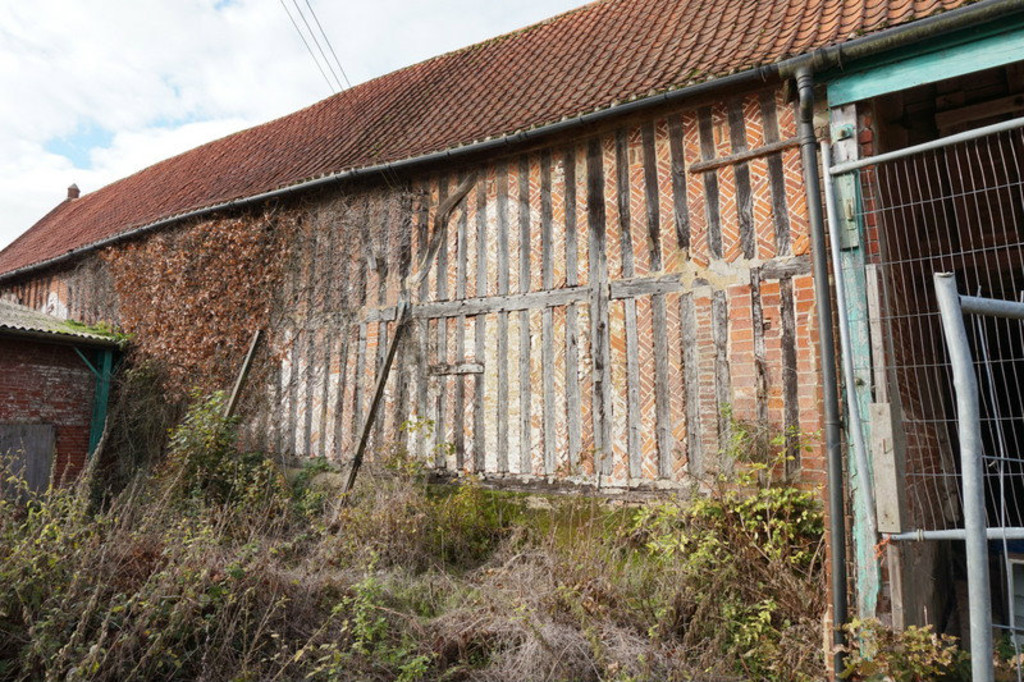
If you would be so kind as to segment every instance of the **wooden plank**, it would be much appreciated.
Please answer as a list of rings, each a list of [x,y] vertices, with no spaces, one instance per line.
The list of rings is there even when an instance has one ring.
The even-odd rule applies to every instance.
[[[674,214],[674,221],[678,247],[682,249],[690,249],[690,228],[687,198],[685,159],[683,148],[683,140],[682,119],[680,115],[673,115],[668,118],[668,127],[670,151],[672,170],[672,187]]]
[[[564,181],[564,207],[566,286],[571,287],[577,286],[579,282],[578,263],[578,251],[576,209],[577,198],[576,193],[576,164],[575,147],[570,145],[565,152],[563,159]]]
[[[1024,29],[1014,27],[1013,30],[932,51],[842,76],[828,83],[828,101],[830,106],[839,106],[893,92],[940,81],[1019,61],[1024,51]]]
[[[344,325],[339,331],[341,349],[339,353],[340,369],[339,383],[334,418],[334,441],[336,445],[336,450],[340,451],[344,440],[344,417],[346,413],[344,399],[347,387],[347,383],[350,379],[348,375],[348,359],[350,348],[351,329],[350,325]]]
[[[458,376],[482,374],[484,371],[484,366],[482,362],[460,362],[456,363],[442,363],[429,365],[428,371],[431,376]]]
[[[653,328],[653,343],[655,358],[656,435],[658,450],[658,477],[666,479],[672,478],[673,472],[674,438],[673,440],[671,406],[668,328],[665,295],[654,295],[652,302]]]
[[[980,120],[1006,114],[1019,116],[1024,109],[1024,94],[1016,94],[980,103],[940,112],[935,114],[935,125],[944,135],[950,129]]]
[[[641,128],[642,137],[648,234],[649,240],[649,258],[651,271],[658,271],[662,269],[661,237],[659,183],[655,145],[655,129],[652,121]]]
[[[359,434],[363,423],[363,416],[365,381],[365,369],[367,345],[367,323],[359,323],[359,329],[356,354],[356,361],[354,381],[354,394],[352,416],[352,434]]]
[[[734,162],[737,210],[741,250],[745,258],[750,259],[754,258],[756,249],[754,226],[752,197],[750,179],[750,170],[746,159]],[[735,154],[747,152],[745,116],[742,99],[735,99],[728,105],[728,116],[731,148]]]
[[[784,140],[766,141],[765,145],[752,149],[745,149],[723,157],[714,158],[693,163],[688,169],[690,173],[708,173],[726,166],[746,163],[755,159],[778,154],[789,149],[799,147],[799,138],[789,138]]]
[[[486,468],[485,461],[486,439],[485,400],[486,380],[482,371],[475,376],[474,404],[474,471],[482,471]],[[479,363],[486,356],[486,319],[484,315],[479,315],[475,318],[475,355]],[[479,365],[483,370],[483,364]]]
[[[727,442],[731,435],[731,425],[725,417],[725,407],[731,403],[731,386],[728,347],[728,309],[726,293],[721,290],[715,290],[712,295],[712,316],[713,338],[715,349],[715,389],[718,417],[719,444]]]
[[[799,446],[799,375],[797,363],[795,305],[792,278],[785,278],[780,281],[780,298],[781,338],[783,374],[783,398],[785,439],[787,456],[787,472],[790,477],[795,477],[801,468],[801,450]]]
[[[610,283],[610,299],[615,300],[633,298],[639,296],[661,294],[683,291],[689,289],[682,281],[679,275],[673,274],[651,277],[646,277],[624,280],[617,280]]]
[[[532,471],[531,452],[531,438],[532,422],[531,418],[532,398],[531,379],[530,374],[531,356],[530,314],[528,310],[520,310],[519,315],[519,360],[520,450],[519,455],[521,472],[528,473]],[[530,189],[529,176],[530,172],[528,156],[522,155],[519,161],[518,177],[519,185],[518,197],[519,201],[519,284],[521,293],[529,292],[531,287],[530,282],[532,259]]]
[[[368,445],[372,424],[377,421],[376,416],[383,398],[386,384],[395,355],[408,322],[407,308],[403,306],[395,331],[392,342],[388,345],[383,364],[378,371],[367,419],[362,428],[359,442],[349,470],[343,490],[343,494],[351,491]]]
[[[542,435],[544,451],[544,461],[545,473],[554,474],[557,467],[557,452],[555,446],[556,422],[555,418],[557,409],[554,383],[555,357],[553,311],[550,307],[542,310],[542,359],[544,367],[543,376],[543,392],[544,396],[543,411],[543,417],[544,431]]]
[[[508,312],[499,312],[497,326],[497,352],[498,370],[496,400],[497,466],[499,472],[507,472],[509,468],[508,437],[508,421],[509,417],[507,409],[509,389],[508,369]],[[508,295],[510,283],[509,263],[508,206],[508,181],[507,166],[500,164],[497,171],[497,270],[499,295]]]
[[[388,376],[381,377],[382,372],[390,371],[390,366],[387,362],[387,355],[389,351],[389,325],[386,321],[378,323],[376,356],[375,361],[375,381],[383,380],[386,388]],[[377,410],[374,420],[372,436],[372,443],[380,446],[385,422],[385,411]]]
[[[791,278],[795,276],[806,274],[811,271],[811,260],[809,255],[803,255],[784,259],[773,259],[764,263],[761,267],[761,276],[762,280]]]
[[[298,419],[299,387],[299,375],[302,365],[302,354],[307,345],[305,341],[310,331],[296,330],[291,340],[291,362],[287,390],[289,405],[286,427],[284,431],[285,440],[283,444],[287,453],[295,453],[296,434],[299,428]]]
[[[873,377],[874,401],[882,403],[888,402],[888,383],[886,373],[885,337],[883,332],[880,274],[877,264],[867,264],[865,268],[866,272],[866,287],[868,310],[868,321],[870,328],[871,350]]]
[[[477,191],[476,231],[477,256],[476,295],[480,297],[487,294],[487,264],[488,260],[487,247],[487,196],[486,183],[479,183]],[[485,461],[486,441],[485,396],[486,385],[485,377],[483,373],[475,376],[474,407],[474,471],[483,471],[486,467]],[[475,357],[478,362],[482,362],[486,355],[486,317],[478,314],[475,318]]]
[[[519,313],[520,317],[519,330],[519,392],[520,414],[520,471],[524,473],[530,473],[532,469],[531,452],[531,437],[532,421],[531,417],[532,403],[532,394],[530,365],[531,359],[530,311],[524,310]]]
[[[691,475],[698,477],[703,475],[705,464],[702,443],[702,429],[700,417],[700,377],[697,338],[696,311],[692,293],[686,291],[680,297],[681,349],[681,361],[684,379],[686,421],[687,459],[688,470]]]
[[[637,333],[637,311],[635,298],[628,298],[623,301],[626,348],[627,402],[627,441],[629,472],[631,478],[640,478],[642,474],[642,454],[640,443],[641,418],[639,400],[639,347]]]
[[[553,248],[553,226],[552,185],[552,175],[551,168],[552,160],[550,152],[545,151],[541,156],[541,181],[540,190],[541,210],[540,219],[542,254],[542,289],[549,290],[554,289]]]
[[[629,165],[628,135],[626,130],[621,128],[616,131],[616,196],[620,230],[622,278],[634,277],[634,254],[632,240],[631,217],[631,191]]]
[[[597,469],[601,475],[610,475],[612,471],[611,444],[611,415],[610,356],[608,320],[608,277],[605,244],[606,213],[605,208],[603,157],[600,137],[588,141],[587,170],[589,255],[591,341],[593,368],[593,400],[592,415],[594,427],[594,440],[598,458]]]
[[[441,221],[436,214],[433,239],[437,242],[436,301],[448,301],[448,274],[447,221]],[[435,444],[445,443],[447,439],[447,409],[448,382],[443,378],[435,379],[438,389],[434,397],[434,436]],[[436,324],[436,353],[433,358],[435,362],[446,362],[448,355],[448,319],[437,319]],[[439,204],[444,204],[448,196],[448,185],[447,176],[442,175],[439,180],[438,198]],[[440,468],[447,468],[447,453],[439,446],[435,451],[435,467]]]
[[[579,364],[578,333],[578,314],[575,304],[569,303],[566,307],[566,322],[565,373],[568,450],[567,462],[572,466],[579,461],[582,448],[582,431],[578,368]],[[566,285],[574,288],[578,282],[576,202],[576,165],[575,146],[570,146],[566,151],[564,157],[564,200],[566,264]]]
[[[464,467],[465,445],[465,382],[459,375],[455,380],[455,392],[453,408],[453,443],[455,448],[456,468],[461,471]],[[466,298],[466,289],[468,258],[467,248],[468,208],[463,204],[457,223],[456,256],[456,299],[460,300]],[[455,319],[455,357],[461,362],[465,357],[465,335],[466,319],[464,315]]]
[[[755,267],[750,269],[751,305],[751,313],[756,377],[756,411],[758,419],[761,423],[767,423],[769,418],[768,403],[768,371],[767,366],[763,303],[761,295],[761,284],[762,278],[761,269]]]
[[[316,366],[319,364],[316,341],[320,331],[310,331],[307,335],[303,384],[304,420],[302,427],[302,440],[301,444],[302,454],[311,455],[310,448],[314,408],[314,382]],[[304,316],[307,322],[313,317],[317,304],[318,292],[322,286],[318,279],[327,279],[319,277],[320,264],[322,260],[320,256],[321,233],[314,222],[311,228],[309,242],[309,278],[306,282],[306,298]]]
[[[542,434],[544,469],[546,474],[553,474],[557,466],[557,453],[555,447],[555,435],[556,431],[555,412],[556,408],[554,382],[554,373],[555,363],[553,310],[547,306],[542,312],[542,332],[541,351],[544,368],[543,375],[543,392],[544,398],[542,406],[543,430]],[[554,286],[553,219],[551,166],[552,160],[549,152],[544,152],[541,157],[541,216],[542,266],[542,285],[545,290],[551,290]]]
[[[895,418],[893,406],[889,403],[871,403],[870,408],[871,432],[870,451],[872,455],[874,488],[878,531],[884,533],[899,533],[907,530],[904,514],[906,508],[905,451],[905,436],[902,420]]]
[[[569,303],[586,301],[589,288],[577,286],[549,291],[537,291],[516,294],[471,298],[459,301],[450,301],[438,303],[418,304],[413,307],[412,314],[415,319],[429,319],[522,311],[565,305]],[[373,311],[369,311],[367,319],[373,319]],[[394,315],[392,311],[383,311],[383,314]]]
[[[705,200],[707,217],[708,241],[709,254],[715,258],[722,258],[722,238],[719,208],[719,192],[718,179],[716,173],[710,172],[702,175],[705,193]],[[701,153],[703,160],[709,160],[713,158],[715,153],[715,143],[713,131],[712,113],[710,107],[703,107],[698,110],[698,125]]]
[[[0,499],[7,498],[19,492],[9,479],[13,475],[23,480],[29,491],[41,494],[49,487],[56,442],[56,427],[52,424],[0,424]]]

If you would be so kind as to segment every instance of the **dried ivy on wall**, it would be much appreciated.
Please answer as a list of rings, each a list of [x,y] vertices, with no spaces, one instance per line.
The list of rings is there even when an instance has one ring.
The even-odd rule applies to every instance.
[[[179,399],[194,387],[206,391],[228,387],[255,329],[268,327],[280,290],[298,222],[296,214],[265,212],[199,222],[178,230],[161,233],[141,241],[106,249],[101,256],[107,264],[119,303],[118,322],[124,331],[134,336],[135,352],[147,359],[156,359],[167,367],[169,399]]]

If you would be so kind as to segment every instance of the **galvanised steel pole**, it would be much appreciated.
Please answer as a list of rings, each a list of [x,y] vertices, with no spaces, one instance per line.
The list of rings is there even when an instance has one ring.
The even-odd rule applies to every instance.
[[[964,515],[964,528],[967,562],[972,682],[992,682],[994,677],[992,623],[988,568],[986,526],[982,456],[983,450],[980,427],[980,409],[977,382],[955,279],[952,273],[935,273],[934,282],[945,337],[951,360],[957,405],[960,452],[962,470]]]

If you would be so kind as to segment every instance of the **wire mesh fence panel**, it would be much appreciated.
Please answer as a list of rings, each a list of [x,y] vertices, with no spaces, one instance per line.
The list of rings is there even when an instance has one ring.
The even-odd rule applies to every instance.
[[[905,433],[906,499],[905,522],[910,530],[938,530],[962,528],[962,505],[953,384],[932,283],[933,272],[953,272],[961,293],[1000,299],[1024,300],[1024,130],[1015,129],[875,163],[858,170],[860,195],[859,218],[863,227],[865,257],[877,276],[880,305],[871,311],[870,323],[882,344],[857,368],[872,378],[874,396],[885,395],[894,403]],[[979,376],[989,527],[1024,526],[1024,329],[1018,321],[985,317],[969,320],[968,330]]]

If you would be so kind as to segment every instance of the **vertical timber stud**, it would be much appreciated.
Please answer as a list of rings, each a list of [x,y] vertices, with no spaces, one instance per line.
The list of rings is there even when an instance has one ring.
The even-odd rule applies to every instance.
[[[630,296],[623,301],[626,348],[627,398],[626,406],[628,471],[630,479],[639,479],[642,474],[642,454],[640,444],[640,425],[639,386],[640,382],[639,361],[639,344],[637,328],[637,310],[635,297]],[[616,133],[616,187],[617,205],[620,223],[622,278],[627,279],[634,277],[634,247],[632,237],[631,196],[628,138],[626,129],[619,129]]]
[[[477,270],[475,279],[476,285],[475,295],[479,297],[484,296],[488,292],[487,271],[487,182],[481,182],[477,187],[476,234],[476,244],[477,248],[476,265]],[[474,471],[483,471],[486,467],[485,459],[486,439],[485,400],[485,373],[480,373],[475,376],[474,407]],[[475,317],[475,359],[478,363],[483,362],[486,355],[486,314],[480,314]]]
[[[465,467],[464,457],[466,448],[465,437],[465,376],[457,374],[454,378],[455,384],[455,395],[453,409],[453,441],[455,449],[456,469],[461,470]],[[468,199],[462,206],[458,217],[456,243],[456,283],[455,300],[462,300],[466,298],[466,290],[468,259],[467,246],[468,212]],[[456,364],[465,362],[466,342],[465,338],[466,316],[458,316],[455,320],[455,352]],[[464,175],[459,182],[464,181]]]
[[[658,478],[670,478],[672,474],[673,437],[671,428],[670,379],[666,300],[664,293],[657,293],[652,296],[652,323],[655,360],[655,384],[657,467]],[[659,187],[655,143],[655,129],[653,121],[644,126],[642,130],[647,218],[650,267],[653,272],[662,271],[664,267],[661,250],[661,235]]]
[[[519,326],[520,339],[519,348],[520,447],[520,472],[524,474],[532,473],[532,447],[531,429],[532,393],[530,372],[531,358],[530,310],[522,310],[519,314],[520,319]],[[530,289],[532,246],[530,235],[531,230],[530,185],[529,181],[530,171],[529,157],[525,154],[519,159],[518,178],[519,186],[518,197],[520,204],[518,213],[519,219],[519,281],[521,293],[527,293]]]
[[[508,431],[509,412],[507,408],[509,391],[508,366],[508,312],[502,311],[498,313],[497,346],[497,393],[495,403],[497,414],[496,424],[497,438],[497,471],[502,472],[509,472]],[[508,218],[508,166],[503,162],[497,169],[497,273],[498,283],[497,290],[499,295],[509,295],[510,280]]]
[[[543,431],[544,473],[549,475],[554,473],[557,466],[555,403],[555,358],[553,308],[547,305],[542,311],[542,348],[543,370]],[[552,161],[550,152],[544,152],[541,157],[541,217],[542,269],[542,287],[546,292],[554,289],[553,256],[553,240],[552,171],[551,167]]]
[[[717,171],[713,171],[702,173],[704,183],[708,233],[707,238],[709,252],[712,258],[721,259],[723,252],[719,205],[719,191]],[[698,110],[698,126],[702,161],[708,161],[714,159],[716,154],[712,115],[711,107],[703,107]]]
[[[825,177],[825,182],[833,182],[838,216],[837,225],[829,227],[838,231],[841,251],[842,272],[835,275],[842,277],[847,298],[847,314],[855,373],[854,387],[860,415],[870,415],[871,393],[871,347],[862,227],[858,218],[860,203],[857,178],[853,173],[836,178]],[[853,494],[852,534],[856,565],[856,591],[859,618],[875,617],[880,589],[880,574],[875,552],[876,537],[871,528],[873,524],[867,517],[876,513],[875,509],[865,509],[858,496]],[[833,164],[851,161],[859,158],[856,105],[850,104],[831,109],[831,136],[834,141]],[[855,456],[849,456],[847,462],[850,489],[858,489],[860,485],[871,486],[871,471],[861,471]],[[847,428],[870,429],[867,424],[848,424]],[[865,439],[870,442],[870,432]]]
[[[582,431],[578,368],[579,357],[578,344],[578,318],[576,305],[570,302],[566,307],[566,345],[565,352],[567,428],[568,432],[568,460],[571,470],[579,461],[582,448]],[[565,246],[566,250],[565,257],[566,286],[573,287],[578,285],[578,255],[576,209],[576,165],[575,146],[570,146],[564,155],[564,184]]]
[[[435,409],[433,439],[435,446],[435,467],[442,469],[447,468],[447,452],[445,447],[437,447],[447,442],[447,425],[446,420],[447,412],[446,399],[450,378],[445,375],[439,375],[432,379],[438,383],[435,398]],[[448,284],[448,252],[446,236],[442,236],[440,231],[446,228],[438,223],[438,215],[436,215],[432,240],[439,243],[436,258],[436,301],[445,301],[449,299]],[[444,364],[448,363],[448,327],[451,321],[448,317],[440,317],[435,320],[436,330],[436,353],[433,358],[433,363]],[[448,194],[448,176],[443,174],[438,177],[438,205],[444,204]],[[427,269],[432,265],[428,262]]]
[[[600,138],[594,137],[588,142],[587,155],[587,195],[588,214],[591,341],[593,368],[593,405],[592,412],[595,448],[599,461],[595,462],[595,467],[599,475],[607,476],[612,473],[611,441],[610,350],[609,346],[608,311],[609,290],[605,240],[606,215],[605,206],[603,156]]]

